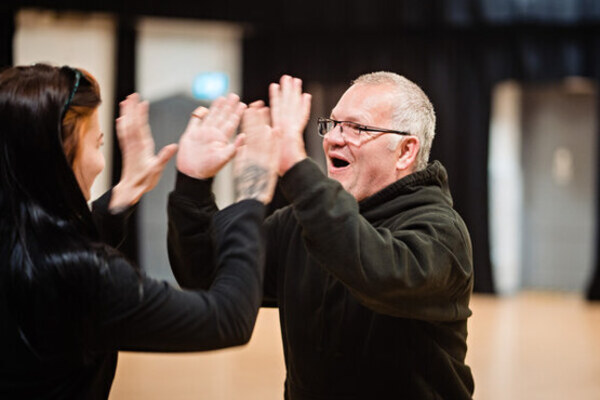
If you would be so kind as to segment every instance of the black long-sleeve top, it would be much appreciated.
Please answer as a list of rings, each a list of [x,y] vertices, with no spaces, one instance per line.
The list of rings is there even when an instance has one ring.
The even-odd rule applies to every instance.
[[[453,208],[446,171],[439,162],[431,163],[427,168],[399,180],[360,202],[356,201],[339,183],[324,176],[316,164],[307,159],[295,165],[281,179],[281,188],[291,205],[275,213],[266,220],[267,244],[264,304],[279,306],[286,370],[286,398],[295,400],[356,399],[471,399],[474,387],[470,369],[465,363],[469,301],[473,283],[472,251],[467,227]],[[206,286],[214,273],[214,268],[189,268],[198,257],[209,260],[214,241],[205,222],[214,214],[214,221],[220,221],[225,217],[212,206],[208,184],[196,182],[198,193],[205,193],[202,209],[209,215],[196,215],[175,202],[169,202],[169,255],[175,275],[181,285],[187,287]]]
[[[4,297],[0,297],[0,399],[50,399],[107,399],[114,376],[118,350],[175,352],[208,350],[243,344],[250,338],[262,296],[263,264],[264,250],[261,235],[261,225],[264,218],[264,205],[254,200],[245,200],[226,208],[228,218],[218,223],[218,249],[213,256],[219,266],[214,281],[207,290],[187,291],[178,289],[140,274],[117,252],[108,257],[103,268],[81,267],[42,277],[48,285],[59,284],[69,289],[51,297],[44,291],[33,293],[30,312],[35,314],[35,327],[21,327]],[[110,232],[117,243],[128,210],[119,215],[110,215],[106,209],[110,196],[101,199],[94,207],[95,218],[101,235],[110,242]],[[194,193],[181,189],[177,199],[193,210],[195,206]]]

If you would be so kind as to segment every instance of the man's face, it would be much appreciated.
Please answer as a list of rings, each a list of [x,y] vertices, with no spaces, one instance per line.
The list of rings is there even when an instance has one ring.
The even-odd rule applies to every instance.
[[[350,193],[359,201],[377,192],[398,179],[396,164],[399,156],[400,146],[395,146],[390,134],[375,134],[374,137],[361,133],[361,139],[359,143],[348,143],[341,132],[339,124],[323,138],[323,147],[327,162],[328,176],[340,182],[346,191]],[[379,85],[357,84],[350,87],[341,98],[331,113],[331,118],[335,120],[355,122],[364,125],[374,126],[380,128],[392,129],[392,96],[388,85]]]

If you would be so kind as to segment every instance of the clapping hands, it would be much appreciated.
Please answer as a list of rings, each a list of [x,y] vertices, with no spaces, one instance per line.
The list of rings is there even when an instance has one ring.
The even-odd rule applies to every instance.
[[[284,74],[279,84],[273,83],[269,89],[271,108],[266,107],[261,100],[248,107],[234,94],[217,99],[209,109],[202,107],[195,109],[180,140],[176,164],[179,171],[194,178],[201,179],[212,178],[237,154],[234,170],[237,200],[253,198],[266,203],[272,199],[277,173],[283,175],[289,168],[306,157],[302,134],[308,120],[310,109],[310,95],[302,92],[302,81]],[[135,204],[142,195],[155,187],[167,163],[177,151],[177,144],[167,145],[156,154],[154,142],[148,122],[148,102],[141,102],[138,94],[132,94],[120,104],[120,116],[116,121],[117,135],[122,153],[122,178],[113,190],[109,208],[113,210]],[[235,131],[242,121],[242,132],[234,139]]]

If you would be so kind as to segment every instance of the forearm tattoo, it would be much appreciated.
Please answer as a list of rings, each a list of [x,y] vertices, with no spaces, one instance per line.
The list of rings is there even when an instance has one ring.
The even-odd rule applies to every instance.
[[[257,165],[252,164],[243,168],[241,172],[235,176],[234,181],[235,184],[236,198],[241,199],[257,198],[263,194],[268,185],[269,175],[267,169]]]

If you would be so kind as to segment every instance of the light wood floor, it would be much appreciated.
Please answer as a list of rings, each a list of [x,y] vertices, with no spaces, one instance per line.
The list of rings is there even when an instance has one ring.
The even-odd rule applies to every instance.
[[[600,303],[588,303],[575,294],[525,292],[511,297],[474,296],[471,305],[474,314],[469,323],[469,347],[467,362],[472,368],[476,384],[475,399],[486,400],[561,400],[565,399],[600,400]],[[272,309],[262,309],[250,344],[242,348],[181,355],[136,353],[121,353],[110,400],[139,399],[206,399],[227,400],[231,399],[260,400],[282,399],[284,378],[285,374],[277,311]]]

